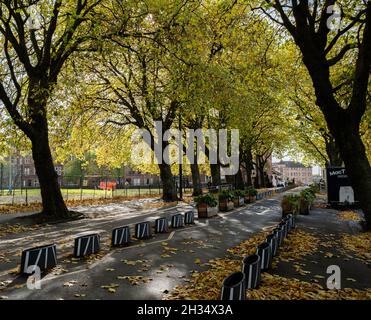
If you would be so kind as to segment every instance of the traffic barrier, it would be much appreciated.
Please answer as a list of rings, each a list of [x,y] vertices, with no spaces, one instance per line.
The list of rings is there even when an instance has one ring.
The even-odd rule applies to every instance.
[[[130,238],[131,238],[130,234],[130,230],[129,226],[122,226],[124,227],[120,227],[113,229],[112,234],[111,245],[114,246],[119,246],[126,245],[130,243]]]
[[[74,256],[77,257],[81,257],[99,252],[100,248],[100,238],[99,234],[90,234],[88,235],[82,236],[75,239],[74,246]]]
[[[158,233],[167,233],[169,231],[168,228],[168,222],[167,218],[163,217],[164,218],[160,218],[156,219],[155,224],[155,232]]]
[[[245,276],[244,273],[240,272],[235,272],[230,275],[223,280],[221,292],[221,300],[246,300],[245,280]]]
[[[57,265],[57,261],[56,244],[51,244],[49,245],[41,246],[28,249],[23,251],[21,257],[21,273],[26,274],[32,274],[36,269],[36,267],[39,267],[41,272],[42,271],[55,267]]]
[[[242,272],[244,273],[245,277],[245,288],[248,289],[252,289],[256,288],[259,284],[261,279],[261,263],[260,256],[256,254],[255,254],[247,256],[243,259]]]
[[[151,226],[149,221],[146,222],[138,223],[135,225],[135,237],[138,239],[147,239],[151,237]]]

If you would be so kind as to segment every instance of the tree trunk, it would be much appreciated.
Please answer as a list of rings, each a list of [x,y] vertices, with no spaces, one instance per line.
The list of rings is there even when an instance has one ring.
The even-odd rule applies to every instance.
[[[329,162],[329,166],[332,166],[339,167],[343,165],[343,161],[341,157],[339,148],[337,147],[334,139],[332,137],[332,139],[326,142],[326,152],[328,156]]]
[[[344,160],[345,166],[353,187],[355,193],[358,198],[366,220],[365,230],[371,230],[371,168],[366,153],[365,148],[357,130],[352,131],[346,130],[346,126],[342,126],[340,124],[338,132],[335,137],[341,153],[342,159]]]
[[[160,171],[160,177],[162,182],[163,188],[163,197],[162,195],[163,200],[168,201],[174,201],[178,199],[177,196],[175,185],[173,179],[173,174],[172,174],[170,165],[169,165],[165,163],[161,163],[163,164],[158,164]]]
[[[70,213],[65,205],[58,181],[58,176],[55,170],[49,144],[47,131],[36,134],[32,141],[32,151],[34,163],[40,186],[43,208],[42,213],[49,216],[53,216],[61,218],[65,218],[70,216]]]
[[[195,163],[190,165],[191,167],[192,178],[193,192],[192,196],[197,196],[202,194],[202,191],[200,177],[199,167],[197,163]]]
[[[243,190],[244,190],[244,186],[245,187],[243,178],[241,169],[240,167],[236,175],[236,189]]]
[[[213,186],[217,186],[221,184],[220,166],[219,164],[210,164],[210,167],[212,179],[212,184]]]

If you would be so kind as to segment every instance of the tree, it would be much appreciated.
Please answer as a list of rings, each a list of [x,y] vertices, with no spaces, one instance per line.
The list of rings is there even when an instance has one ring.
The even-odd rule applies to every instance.
[[[43,207],[42,214],[58,217],[68,217],[70,214],[63,200],[53,162],[51,150],[49,145],[48,102],[52,95],[60,73],[65,63],[70,56],[91,38],[91,30],[94,30],[94,10],[100,1],[64,1],[60,0],[50,1],[19,1],[3,0],[0,6],[1,59],[6,62],[0,66],[3,74],[0,84],[0,99],[14,123],[27,137],[31,141],[33,158],[40,185]],[[38,10],[37,17],[32,15],[31,10]]]
[[[292,37],[302,54],[303,62],[311,77],[316,96],[316,103],[322,111],[329,129],[336,142],[355,191],[358,197],[366,219],[365,229],[371,229],[371,169],[359,131],[362,118],[366,110],[366,104],[369,85],[369,79],[371,59],[371,1],[353,2],[330,0],[320,1],[296,0],[291,1],[267,0],[261,9],[275,22],[285,27]],[[348,56],[354,63],[354,71],[347,75],[343,74],[344,79],[340,85],[334,86],[332,75],[332,68],[341,65]],[[328,26],[332,15],[331,8],[336,2],[341,6],[344,26],[337,31],[331,30]],[[345,97],[340,93],[345,90],[350,94]]]

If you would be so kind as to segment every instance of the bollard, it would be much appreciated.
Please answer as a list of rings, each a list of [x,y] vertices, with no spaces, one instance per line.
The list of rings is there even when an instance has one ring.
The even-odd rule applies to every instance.
[[[81,257],[92,254],[97,253],[100,249],[100,238],[99,234],[89,234],[91,235],[87,235],[76,238],[74,244],[74,256],[77,257]]]
[[[181,214],[176,214],[171,217],[171,224],[172,228],[179,228],[184,226],[183,215]]]
[[[245,288],[248,289],[252,289],[256,288],[259,284],[261,279],[261,263],[260,256],[256,254],[255,254],[247,256],[243,259],[242,272],[244,273],[245,277]]]
[[[261,262],[261,270],[264,271],[268,270],[271,266],[272,258],[272,254],[270,244],[266,242],[264,242],[259,245],[258,245],[257,249],[256,254],[260,256]]]
[[[276,256],[278,248],[278,240],[275,234],[269,234],[266,238],[266,242],[268,242],[270,244],[272,253],[272,256]]]
[[[38,266],[42,272],[43,271],[55,267],[57,264],[57,260],[56,245],[52,244],[48,245],[31,248],[23,251],[21,258],[21,273],[26,274],[30,274],[29,270],[26,270],[31,266]]]
[[[194,212],[192,211],[187,211],[186,213],[185,211],[184,222],[186,225],[189,224],[194,224]]]
[[[168,231],[168,222],[167,218],[163,217],[164,218],[160,218],[156,219],[155,224],[155,232],[158,233],[167,233]]]
[[[241,272],[235,272],[230,275],[223,280],[221,291],[221,300],[246,300],[245,279],[245,275]]]
[[[126,245],[130,243],[130,231],[129,226],[122,226],[124,227],[120,227],[113,229],[112,234],[111,245],[114,246],[119,246]]]
[[[151,237],[151,226],[149,221],[145,222],[139,223],[135,225],[135,237],[138,239],[147,239]]]
[[[273,230],[273,231],[277,238],[278,246],[281,246],[283,242],[284,237],[283,232],[283,231],[282,227],[278,226]]]

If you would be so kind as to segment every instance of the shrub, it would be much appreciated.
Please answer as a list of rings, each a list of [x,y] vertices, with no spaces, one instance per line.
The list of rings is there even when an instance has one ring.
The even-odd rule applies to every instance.
[[[256,196],[258,193],[256,189],[253,187],[251,186],[246,189],[246,194],[249,196]]]
[[[244,190],[238,190],[240,189],[234,191],[234,195],[237,197],[243,197],[247,194],[246,193]]]
[[[224,190],[219,193],[219,200],[222,200],[233,201],[233,200],[235,197],[234,193],[232,191],[228,190]]]
[[[310,205],[314,202],[315,198],[315,193],[312,188],[306,188],[300,192],[300,197],[306,202]]]
[[[300,196],[295,194],[287,194],[289,195],[285,195],[282,200],[281,205],[283,213],[284,214],[290,213],[297,214],[299,213],[300,203]]]
[[[212,194],[208,193],[208,194],[201,195],[194,198],[194,200],[196,203],[197,204],[205,204],[211,207],[213,207],[217,206],[218,203],[217,200]]]

